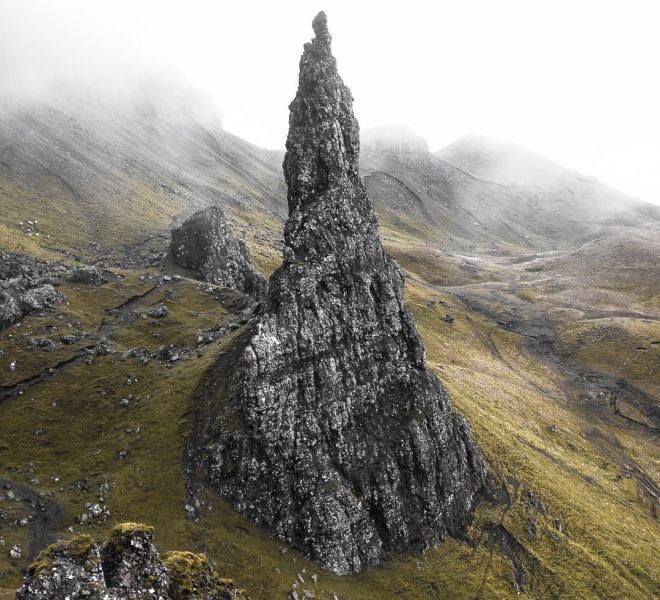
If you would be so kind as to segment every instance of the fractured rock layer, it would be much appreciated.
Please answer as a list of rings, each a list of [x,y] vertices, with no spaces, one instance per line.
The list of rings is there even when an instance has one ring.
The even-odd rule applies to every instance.
[[[60,541],[42,551],[26,573],[23,583],[16,592],[16,600],[59,600],[65,598],[72,600],[131,600],[139,598],[150,598],[156,600],[235,600],[246,597],[244,593],[236,590],[231,580],[221,578],[211,565],[205,555],[186,552],[170,552],[161,558],[153,542],[154,533],[153,528],[139,524],[127,523],[115,527],[108,541],[99,545],[88,535],[80,535],[68,541]]]
[[[21,320],[26,315],[48,309],[65,300],[64,295],[55,289],[65,269],[62,265],[40,261],[28,255],[0,250],[0,330]]]
[[[175,264],[182,268],[192,272],[201,279],[210,283],[238,290],[258,299],[264,296],[267,286],[266,281],[252,266],[248,250],[243,242],[235,238],[226,221],[224,213],[220,207],[212,206],[196,212],[178,228],[172,231],[172,238],[170,252]]]
[[[439,543],[446,535],[459,532],[466,524],[472,504],[485,479],[485,467],[466,420],[452,410],[447,391],[425,365],[425,350],[403,298],[404,276],[398,264],[382,249],[377,220],[358,172],[359,130],[352,108],[352,95],[338,75],[325,16],[322,12],[312,22],[316,37],[305,46],[301,61],[298,93],[290,106],[290,126],[283,168],[288,188],[289,217],[285,229],[284,263],[271,278],[266,310],[244,352],[236,376],[206,441],[208,467],[212,483],[239,511],[336,573],[348,573],[381,563],[384,551],[418,551]]]

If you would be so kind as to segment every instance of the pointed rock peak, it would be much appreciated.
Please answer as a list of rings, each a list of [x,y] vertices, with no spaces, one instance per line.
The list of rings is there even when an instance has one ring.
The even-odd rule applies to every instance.
[[[288,190],[288,201],[290,214],[303,209],[330,190],[349,183],[354,187],[359,187],[359,127],[353,113],[353,96],[338,74],[336,60],[330,52],[330,41],[325,14],[321,12],[314,20],[313,25],[317,37],[305,46],[301,59],[298,90],[290,106],[289,130],[283,167]]]
[[[328,28],[327,23],[327,17],[324,11],[320,11],[313,20],[312,25],[315,34],[317,39],[329,42],[331,39]]]
[[[485,478],[485,465],[465,419],[453,411],[446,389],[425,365],[425,350],[403,298],[404,276],[398,264],[383,251],[376,217],[358,171],[359,129],[353,113],[351,92],[341,80],[329,48],[324,14],[313,21],[317,37],[303,49],[298,90],[291,106],[284,170],[288,188],[289,216],[285,229],[284,263],[271,277],[265,312],[243,343],[241,360],[230,387],[217,399],[218,413],[200,447],[209,451],[198,463],[205,464],[211,484],[240,511],[333,572],[346,574],[379,564],[387,552],[421,551],[462,530]]]

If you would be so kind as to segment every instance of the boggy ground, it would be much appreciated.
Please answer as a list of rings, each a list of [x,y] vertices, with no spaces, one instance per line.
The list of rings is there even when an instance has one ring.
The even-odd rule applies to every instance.
[[[116,523],[135,520],[155,525],[159,550],[184,549],[206,551],[253,598],[284,598],[299,573],[316,598],[362,599],[411,598],[655,598],[660,592],[656,569],[660,532],[656,518],[658,469],[657,427],[659,327],[657,278],[643,277],[649,266],[614,276],[612,255],[622,249],[603,243],[574,254],[557,252],[539,256],[464,256],[444,254],[425,231],[396,228],[384,219],[384,242],[408,272],[406,296],[427,347],[429,363],[450,389],[455,407],[467,416],[490,465],[490,486],[463,540],[450,540],[423,555],[392,557],[383,567],[350,577],[337,577],[325,572],[254,527],[206,489],[199,522],[188,518],[183,459],[192,421],[191,398],[198,398],[200,381],[246,330],[240,299],[185,279],[165,281],[156,269],[115,270],[121,277],[98,288],[65,282],[60,288],[69,299],[50,314],[33,316],[0,334],[0,511],[0,535],[6,542],[0,549],[0,596],[9,598],[37,545],[76,531],[105,536]],[[278,262],[277,224],[261,214],[244,214],[242,223],[257,266],[267,275]],[[179,360],[171,361],[171,353],[142,362],[143,353],[124,357],[130,348],[156,349],[171,345]],[[212,342],[198,346],[196,331],[224,329]],[[41,494],[48,518],[41,518],[25,496]],[[85,349],[104,337],[110,353],[91,356]],[[51,337],[59,347],[47,353],[29,339]],[[149,308],[163,302],[169,314],[157,320],[146,316]],[[78,333],[77,344],[59,344],[60,334]],[[10,559],[9,548],[20,544],[22,559]],[[16,359],[16,372],[7,368]]]

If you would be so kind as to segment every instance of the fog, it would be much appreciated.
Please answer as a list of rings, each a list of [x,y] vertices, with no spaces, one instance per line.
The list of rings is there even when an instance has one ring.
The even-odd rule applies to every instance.
[[[326,11],[341,74],[355,96],[355,111],[363,129],[390,123],[405,124],[425,139],[433,151],[466,134],[482,134],[519,143],[564,165],[596,177],[613,186],[651,201],[660,202],[660,84],[656,75],[660,48],[655,1],[561,0],[473,0],[401,3],[340,1],[239,2],[150,0],[76,1],[1,0],[0,7],[0,104],[7,110],[37,102],[94,97],[110,102],[132,102],[146,94],[162,105],[206,115],[222,113],[225,128],[263,147],[283,148],[288,124],[288,105],[295,92],[299,57],[304,43],[312,36],[311,19],[320,8]]]

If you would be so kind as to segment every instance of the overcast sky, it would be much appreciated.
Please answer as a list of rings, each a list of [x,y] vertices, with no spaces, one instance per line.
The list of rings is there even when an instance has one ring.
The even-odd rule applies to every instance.
[[[624,191],[660,203],[660,87],[658,67],[660,56],[660,3],[656,0],[537,0],[327,1],[97,0],[0,0],[0,67],[37,85],[40,80],[66,73],[69,77],[111,76],[116,78],[147,60],[169,65],[212,96],[224,115],[225,128],[263,147],[282,148],[286,135],[289,103],[294,96],[301,45],[312,37],[311,20],[320,8],[326,11],[341,74],[355,95],[355,110],[362,127],[403,122],[425,137],[434,151],[464,134],[478,133],[517,142],[570,167],[595,176]],[[11,80],[0,71],[0,88],[10,89]]]

